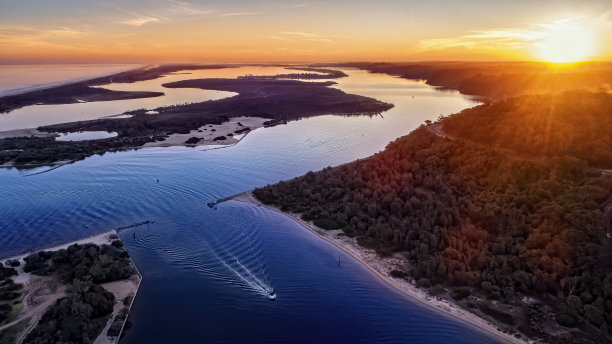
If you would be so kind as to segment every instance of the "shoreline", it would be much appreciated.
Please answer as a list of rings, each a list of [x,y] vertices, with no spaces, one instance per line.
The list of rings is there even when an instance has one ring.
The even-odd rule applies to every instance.
[[[233,196],[227,199],[263,207],[288,217],[320,238],[327,241],[355,259],[387,285],[414,301],[431,309],[442,313],[488,334],[506,343],[520,344],[529,343],[528,341],[500,331],[496,325],[443,299],[430,295],[404,279],[390,277],[389,271],[395,264],[396,257],[382,258],[373,250],[359,246],[355,239],[337,235],[342,230],[324,230],[307,221],[302,220],[299,215],[282,211],[276,207],[263,204],[252,195],[252,191],[248,191]]]
[[[31,92],[49,89],[51,88],[63,86],[81,82],[85,82],[96,79],[101,78],[120,73],[128,72],[133,70],[147,67],[150,65],[142,64],[135,64],[129,68],[125,69],[121,69],[111,72],[92,75],[63,80],[59,81],[51,82],[44,84],[32,85],[18,88],[14,89],[9,89],[4,91],[0,91],[0,97],[20,95]]]
[[[249,134],[257,129],[276,125],[281,123],[270,124],[266,124],[274,119],[260,117],[240,116],[235,117],[230,117],[227,121],[220,124],[206,124],[201,127],[192,130],[186,134],[175,133],[168,136],[161,141],[152,141],[136,147],[126,147],[124,150],[160,147],[171,147],[180,146],[187,147],[214,146],[206,150],[226,148],[237,144]],[[8,168],[31,169],[48,165],[49,169],[24,176],[28,176],[45,173],[71,163],[78,161],[79,159],[72,160],[60,160],[52,162],[38,162],[22,164],[16,164],[12,162],[0,164],[0,168]],[[58,133],[38,131],[36,128],[26,128],[4,131],[0,131],[0,139],[6,138],[27,137],[36,137],[45,138],[58,136]],[[196,143],[186,143],[187,140],[194,137],[201,139]],[[220,136],[226,137],[222,140],[214,140]],[[93,140],[82,140],[85,141],[95,141]]]

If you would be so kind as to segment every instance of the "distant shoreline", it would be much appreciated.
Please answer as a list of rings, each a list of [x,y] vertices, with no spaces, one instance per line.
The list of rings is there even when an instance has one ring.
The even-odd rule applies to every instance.
[[[126,72],[145,67],[145,64],[135,64],[128,68],[115,70],[115,71],[92,75],[50,82],[41,84],[37,84],[28,86],[5,90],[0,90],[0,97],[18,95],[28,93],[33,91],[37,91],[81,82],[85,82],[96,79],[120,73]]]
[[[372,250],[359,246],[354,239],[336,235],[342,230],[324,230],[307,221],[302,220],[299,215],[282,211],[276,207],[263,204],[252,195],[252,190],[232,196],[229,200],[252,204],[256,206],[262,206],[270,210],[286,216],[293,220],[322,239],[327,241],[355,259],[389,286],[413,300],[433,310],[442,312],[451,317],[461,321],[479,330],[487,333],[505,343],[521,344],[528,343],[526,340],[518,338],[498,330],[497,326],[447,301],[429,295],[404,279],[390,277],[389,271],[395,264],[392,258],[382,258]]]
[[[83,131],[97,131],[118,132],[117,136],[104,139],[79,141],[57,141],[51,137],[37,137],[25,136],[0,138],[0,166],[22,166],[28,164],[52,163],[61,160],[76,161],[95,154],[138,148],[144,145],[173,145],[212,142],[235,143],[233,136],[243,134],[238,128],[232,126],[232,131],[224,130],[217,135],[209,135],[212,130],[209,125],[222,125],[231,118],[242,117],[267,118],[265,122],[250,127],[269,126],[309,117],[328,114],[359,115],[375,115],[390,109],[393,105],[368,97],[346,93],[332,86],[335,82],[307,82],[287,80],[207,78],[162,84],[168,88],[191,88],[232,92],[238,95],[223,99],[161,107],[149,111],[142,109],[124,113],[131,116],[124,118],[104,118],[55,124],[38,127],[36,132],[61,133]],[[155,96],[160,92],[115,91],[89,86],[113,81],[109,77],[95,79],[89,82],[56,88],[41,92],[34,92],[22,97],[0,97],[0,110],[39,102],[42,98],[54,104],[82,101],[94,101]],[[223,66],[168,66],[148,69],[140,69],[136,72],[115,74],[112,79],[117,82],[151,79],[174,69],[202,69],[223,68]],[[160,143],[172,135],[171,142]]]

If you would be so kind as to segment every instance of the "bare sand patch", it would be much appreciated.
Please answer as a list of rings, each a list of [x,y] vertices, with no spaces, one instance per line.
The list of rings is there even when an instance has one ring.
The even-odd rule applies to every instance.
[[[94,344],[113,344],[118,342],[120,336],[116,337],[110,337],[107,333],[115,318],[123,308],[124,309],[130,310],[140,285],[142,279],[139,273],[127,279],[101,284],[102,287],[115,295],[116,302],[113,308],[113,313],[106,325],[94,342]],[[124,302],[126,299],[130,301],[126,305]],[[123,326],[125,326],[125,320]]]
[[[264,126],[263,123],[270,120],[265,118],[257,117],[246,117],[232,117],[229,121],[219,124],[207,124],[197,129],[192,130],[186,134],[172,134],[162,141],[150,142],[146,143],[143,147],[156,147],[185,146],[189,146],[193,147],[197,146],[216,145],[230,145],[238,143],[247,133],[256,129]],[[198,143],[189,144],[185,142],[194,137],[200,139]],[[235,133],[248,127],[251,131],[245,131],[242,133]],[[226,138],[222,140],[213,140],[222,136]]]
[[[34,128],[27,128],[25,129],[17,129],[5,131],[0,131],[0,138],[21,137],[32,137],[30,136],[39,137],[50,137],[57,136],[57,134],[45,132],[41,132]]]

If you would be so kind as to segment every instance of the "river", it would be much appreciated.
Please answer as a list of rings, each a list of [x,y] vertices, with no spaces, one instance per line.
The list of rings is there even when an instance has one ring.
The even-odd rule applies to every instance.
[[[77,239],[129,224],[149,220],[155,223],[122,231],[120,235],[143,276],[143,282],[129,317],[132,325],[120,343],[198,343],[202,342],[333,343],[493,343],[494,339],[462,322],[424,307],[389,287],[360,264],[329,243],[319,238],[284,216],[253,205],[230,201],[213,209],[206,207],[207,202],[321,169],[369,156],[383,149],[388,142],[408,133],[426,120],[458,111],[477,104],[456,92],[440,92],[423,83],[357,70],[345,69],[349,77],[337,80],[339,89],[393,103],[395,107],[379,116],[320,116],[251,132],[237,145],[222,149],[176,147],[143,149],[96,156],[40,174],[45,168],[29,170],[0,169],[0,256],[9,256],[31,249]],[[245,69],[234,68],[226,70],[205,71],[181,76],[232,76],[244,74]],[[270,301],[265,295],[272,288],[277,295],[276,301]],[[122,110],[142,107],[137,99]],[[168,80],[163,79],[146,82],[158,85]]]

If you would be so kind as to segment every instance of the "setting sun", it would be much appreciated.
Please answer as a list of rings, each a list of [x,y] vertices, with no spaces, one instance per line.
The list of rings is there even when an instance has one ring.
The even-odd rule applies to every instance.
[[[587,28],[565,22],[560,22],[545,27],[545,31],[542,32],[542,37],[534,45],[535,54],[541,61],[556,63],[570,63],[583,61],[593,56],[595,48],[595,43],[594,34]]]

